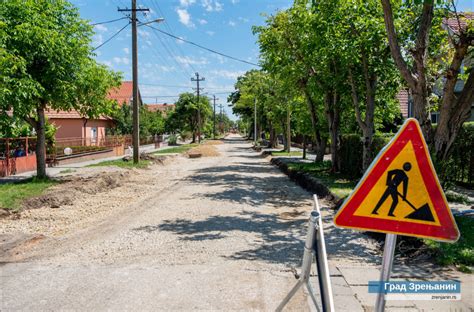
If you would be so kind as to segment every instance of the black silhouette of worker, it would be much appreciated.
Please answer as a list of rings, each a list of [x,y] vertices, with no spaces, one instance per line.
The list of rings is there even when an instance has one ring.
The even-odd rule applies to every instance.
[[[403,182],[403,194],[402,198],[405,200],[407,194],[408,182],[408,177],[406,173],[411,170],[411,164],[407,161],[403,166],[403,170],[398,169],[392,170],[388,172],[386,184],[387,188],[380,199],[376,206],[372,212],[372,214],[378,215],[377,211],[382,205],[390,194],[392,198],[392,203],[388,215],[394,217],[395,215],[393,214],[397,206],[399,193],[398,192],[398,186]]]

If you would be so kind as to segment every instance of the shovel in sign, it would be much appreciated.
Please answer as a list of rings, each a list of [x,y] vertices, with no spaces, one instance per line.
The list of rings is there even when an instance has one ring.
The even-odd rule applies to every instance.
[[[397,191],[398,195],[415,211],[405,217],[405,218],[410,219],[425,221],[435,222],[433,215],[429,206],[428,203],[425,204],[418,208],[415,207],[408,199],[398,192]]]

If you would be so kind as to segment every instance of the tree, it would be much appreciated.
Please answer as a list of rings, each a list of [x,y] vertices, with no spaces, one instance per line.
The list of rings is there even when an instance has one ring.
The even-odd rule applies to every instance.
[[[93,33],[92,27],[79,16],[78,10],[65,0],[50,1],[46,0],[11,0],[2,2],[0,9],[0,40],[4,51],[0,63],[2,99],[0,104],[3,111],[12,111],[14,118],[22,118],[35,128],[37,136],[36,156],[37,160],[37,177],[42,178],[46,177],[45,154],[45,109],[69,111],[73,109],[90,118],[109,113],[111,103],[106,97],[110,88],[119,85],[120,75],[109,70],[103,65],[96,64],[90,43]]]
[[[339,7],[341,12],[345,17],[342,25],[344,37],[350,40],[345,40],[348,75],[353,105],[357,123],[362,132],[363,138],[363,149],[362,172],[366,171],[373,159],[372,144],[376,126],[376,106],[380,106],[395,98],[396,93],[399,89],[398,73],[395,67],[387,45],[382,11],[378,0],[371,0],[365,1],[353,0],[347,2]],[[385,110],[386,115],[390,110]]]
[[[460,75],[460,70],[464,60],[472,51],[474,39],[474,30],[472,22],[463,23],[463,15],[457,13],[453,1],[441,1],[443,6],[436,6],[433,0],[413,1],[408,1],[398,6],[392,7],[391,0],[381,0],[383,8],[385,25],[392,56],[403,78],[409,87],[413,97],[413,107],[414,117],[418,119],[426,139],[431,145],[438,160],[446,160],[448,156],[453,143],[464,121],[468,119],[474,97],[474,72],[471,67],[467,69],[463,91],[459,95],[455,95],[455,87]],[[434,63],[445,65],[441,70],[443,79],[442,96],[439,107],[439,124],[433,137],[431,122],[429,117],[430,99],[434,82],[439,79],[430,75],[429,66]],[[458,33],[451,34],[449,49],[447,45],[448,31],[442,28],[443,19],[450,19],[455,19],[460,27]],[[395,23],[406,16],[410,16],[403,25],[410,25],[416,36],[412,37],[403,37],[403,31],[397,33]],[[441,34],[446,39],[440,45],[436,40]],[[451,61],[441,62],[446,56],[451,57]],[[412,14],[406,14],[407,10]],[[466,27],[460,26],[466,23]],[[448,49],[448,54],[444,51]]]
[[[192,142],[196,143],[196,136],[198,128],[198,111],[200,111],[201,129],[203,125],[205,125],[212,113],[212,108],[209,99],[206,97],[199,97],[199,103],[197,103],[197,96],[192,93],[182,93],[175,105],[175,111],[168,116],[166,123],[166,129],[171,132],[192,131]]]

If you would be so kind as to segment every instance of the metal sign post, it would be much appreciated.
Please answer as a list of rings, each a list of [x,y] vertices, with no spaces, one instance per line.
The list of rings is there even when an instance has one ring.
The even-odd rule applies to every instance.
[[[309,281],[312,263],[313,261],[313,254],[316,255],[316,266],[318,274],[319,287],[321,294],[322,310],[332,312],[334,311],[334,306],[328,265],[321,217],[318,200],[316,196],[314,196],[314,204],[315,209],[311,212],[309,220],[308,231],[305,244],[301,272],[298,281],[276,309],[276,311],[281,311],[295,294],[300,287],[305,286],[307,287],[309,294],[316,308],[319,310],[315,293]]]
[[[326,250],[322,220],[321,216],[317,221],[319,230],[316,233],[316,255],[317,259],[316,263],[321,294],[322,304],[323,311],[335,311],[334,306],[332,288]],[[317,196],[313,194],[314,198],[314,202],[315,210],[321,215],[321,213]]]
[[[382,261],[381,275],[380,279],[379,290],[377,296],[375,307],[375,312],[383,312],[385,307],[385,293],[383,290],[383,284],[389,281],[393,263],[395,249],[396,245],[397,235],[395,234],[386,234],[385,244],[384,249]]]

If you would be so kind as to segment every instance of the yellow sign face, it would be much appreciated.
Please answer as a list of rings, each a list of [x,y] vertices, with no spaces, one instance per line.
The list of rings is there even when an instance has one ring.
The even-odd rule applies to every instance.
[[[421,207],[427,204],[433,217],[433,221],[414,219],[410,219],[411,222],[423,224],[440,225],[437,215],[433,208],[434,206],[425,185],[414,151],[413,144],[409,141],[397,157],[387,168],[385,174],[379,179],[370,192],[362,202],[359,208],[355,211],[354,215],[361,216],[376,217],[380,219],[406,221],[405,217],[410,215],[415,210],[402,198],[403,192],[403,182],[396,187],[397,193],[396,206],[393,212],[393,216],[389,216],[390,209],[394,199],[390,193],[381,204],[376,215],[372,213],[386,191],[388,186],[387,185],[388,173],[391,172],[397,173],[397,170],[403,169],[404,164],[408,163],[411,164],[411,169],[406,173],[407,177],[407,192],[405,198],[416,208]],[[410,187],[413,185],[417,187]]]

